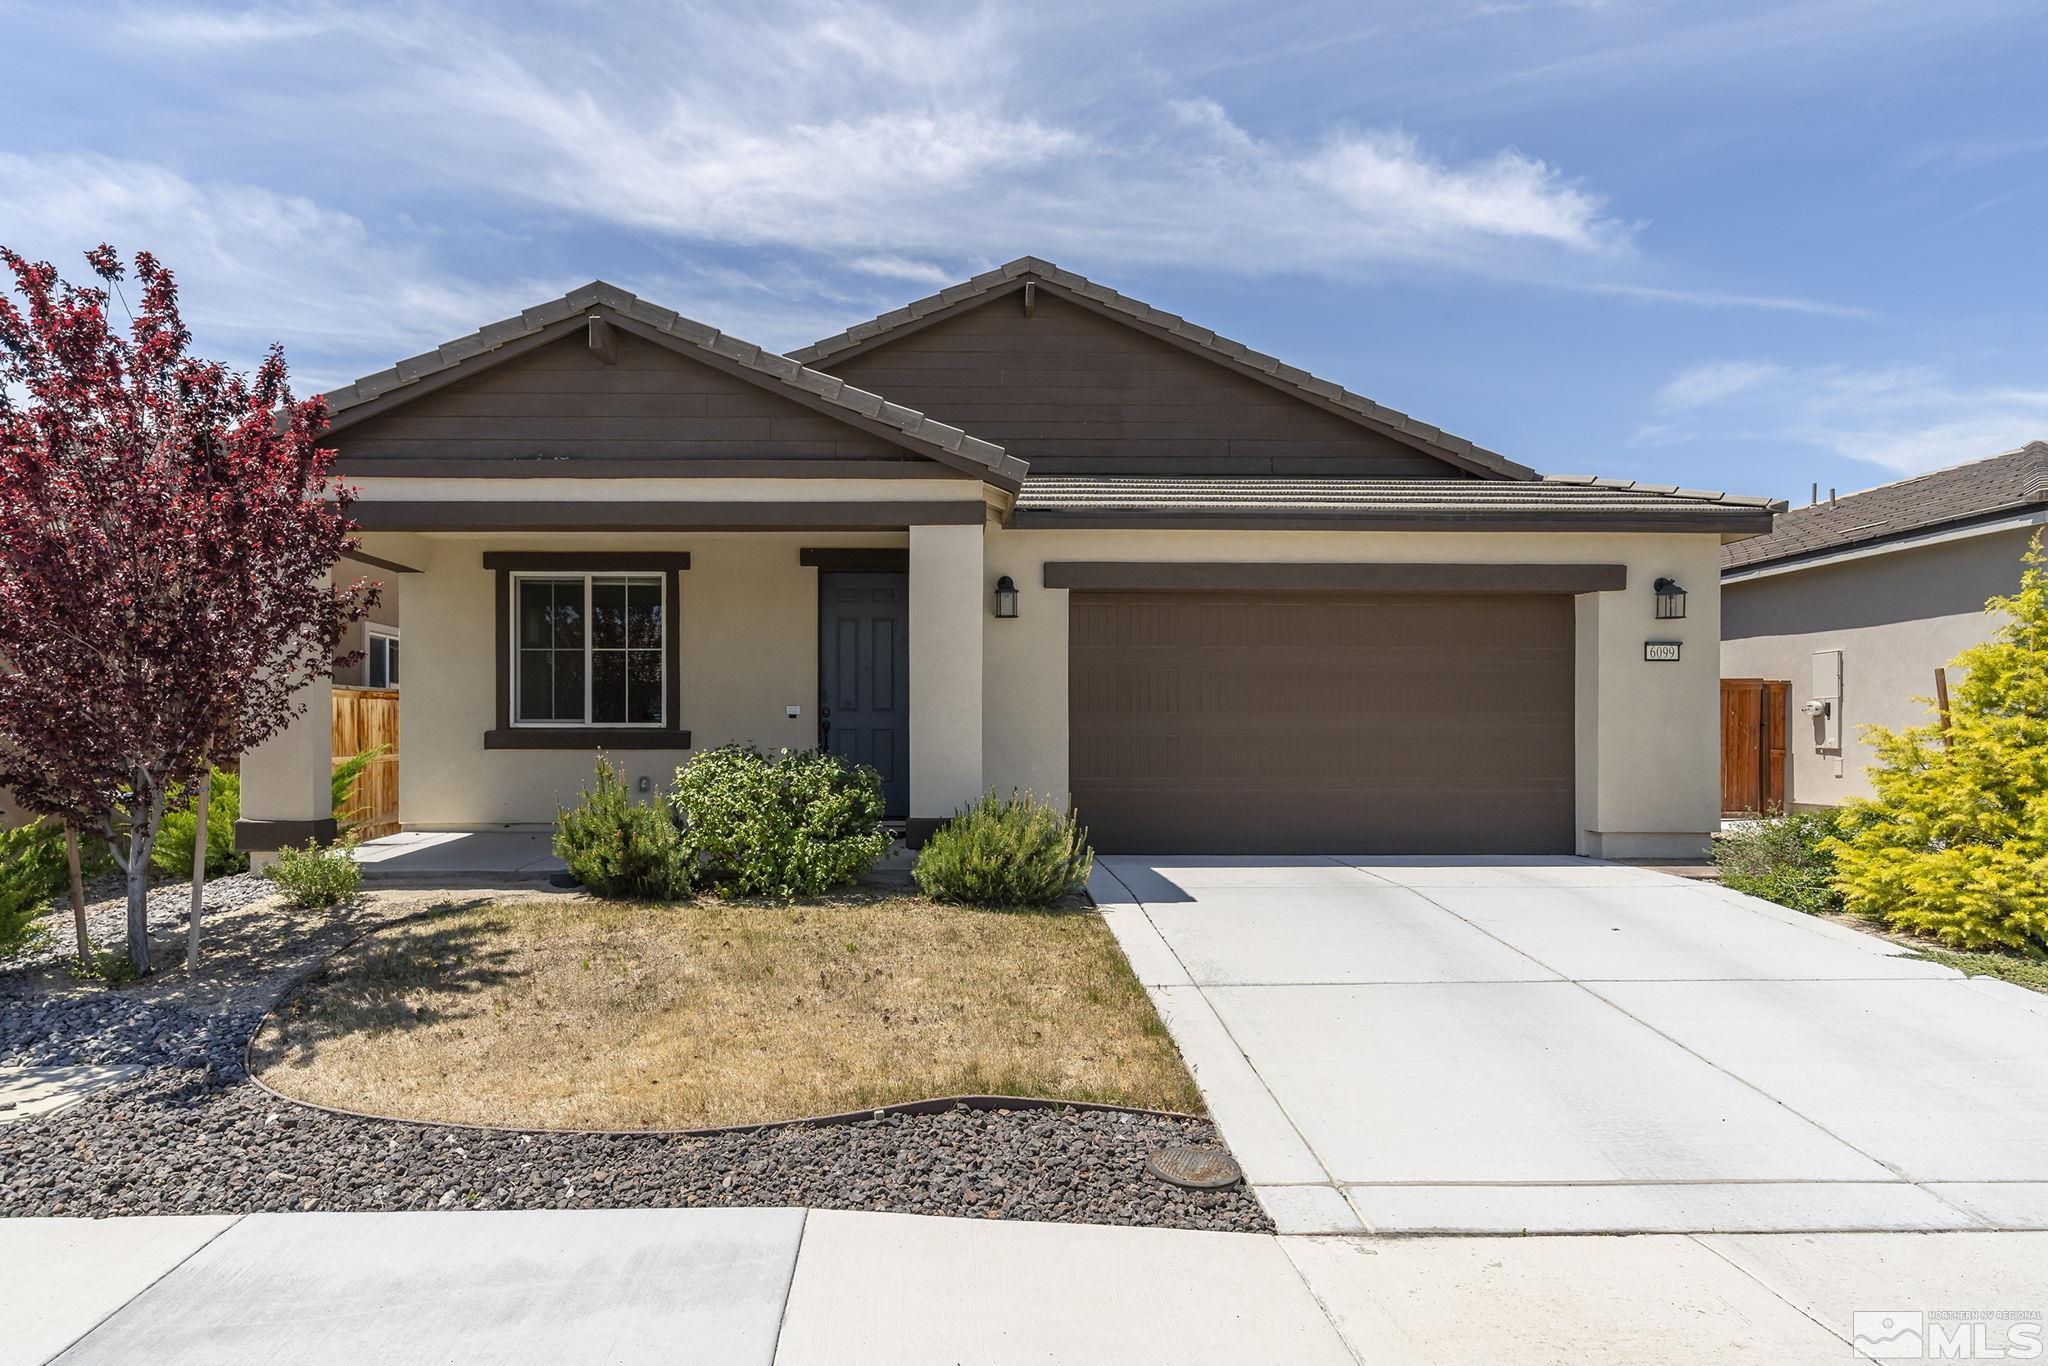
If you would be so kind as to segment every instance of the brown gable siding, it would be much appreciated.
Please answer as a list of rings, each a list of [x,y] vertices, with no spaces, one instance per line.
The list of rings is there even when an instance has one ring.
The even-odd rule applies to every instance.
[[[938,478],[949,472],[934,462],[775,393],[624,332],[616,334],[616,364],[606,365],[593,351],[582,330],[339,431],[335,439],[350,474],[375,475],[377,460],[512,459],[712,461],[716,460],[853,461],[911,465]]]
[[[1462,473],[1445,462],[1174,345],[1039,290],[1028,319],[1016,293],[910,332],[859,355],[817,363],[832,374],[974,433],[1029,461],[1034,473],[1116,473],[1341,475],[1372,478],[1458,478]]]

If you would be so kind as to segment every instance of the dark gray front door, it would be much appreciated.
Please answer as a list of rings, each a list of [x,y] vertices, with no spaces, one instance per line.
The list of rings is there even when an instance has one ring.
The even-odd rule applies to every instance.
[[[872,767],[882,775],[887,819],[905,819],[908,807],[908,626],[907,577],[904,573],[820,571],[820,743],[829,752]]]

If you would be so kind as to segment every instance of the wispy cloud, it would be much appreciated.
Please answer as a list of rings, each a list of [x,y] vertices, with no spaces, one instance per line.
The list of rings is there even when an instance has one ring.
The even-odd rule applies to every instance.
[[[881,7],[852,0],[787,0],[750,7],[674,8],[617,0],[610,25],[578,25],[572,44],[551,24],[509,20],[490,10],[389,16],[372,4],[227,14],[222,48],[257,60],[264,45],[322,25],[325,82],[264,110],[287,140],[325,137],[339,119],[408,181],[572,215],[685,244],[819,255],[866,274],[931,284],[1030,250],[1103,268],[1191,267],[1237,273],[1372,277],[1416,267],[1690,305],[1832,312],[1838,305],[1674,282],[1641,250],[1642,227],[1585,178],[1523,148],[1442,145],[1400,126],[1327,124],[1282,132],[1254,128],[1218,98],[1184,91],[1170,74],[1143,65],[1113,72],[1053,24],[1000,5]],[[136,11],[131,23],[205,35],[213,10]],[[876,270],[878,262],[915,262],[916,272]]]
[[[1933,367],[1793,366],[1763,359],[1713,361],[1680,370],[1658,390],[1653,403],[1660,416],[1639,426],[1635,443],[1654,446],[1688,443],[1769,443],[1787,454],[1809,448],[1898,474],[1912,474],[2009,449],[2048,434],[2048,388],[1958,384]]]
[[[951,265],[1015,256],[1024,245],[1101,261],[1334,271],[1410,261],[1501,272],[1534,252],[1571,260],[1625,253],[1634,230],[1608,213],[1603,196],[1541,160],[1509,148],[1461,161],[1431,150],[1400,129],[1332,129],[1305,142],[1255,137],[1214,100],[1134,97],[1111,124],[1089,114],[1080,92],[1015,78],[1022,38],[990,9],[916,28],[876,11],[833,6],[796,25],[683,24],[694,61],[656,88],[563,79],[552,54],[531,53],[515,35],[477,33],[428,55],[387,98],[402,105],[429,90],[434,109],[416,108],[406,120],[415,147],[451,176],[488,179],[488,188],[684,239],[834,253],[854,262],[901,255]]]
[[[249,361],[273,340],[289,340],[302,366],[299,387],[310,390],[349,380],[355,374],[320,368],[323,357],[399,351],[461,332],[566,288],[573,282],[522,280],[486,282],[450,273],[430,260],[423,244],[382,241],[358,219],[303,198],[239,183],[196,183],[159,166],[92,155],[24,156],[0,152],[0,203],[35,207],[7,225],[7,244],[31,258],[49,259],[73,279],[86,275],[80,250],[105,239],[128,252],[146,245],[175,269],[183,287],[186,315],[205,344]]]
[[[7,239],[68,264],[97,239],[150,244],[182,269],[197,319],[246,345],[282,332],[308,360],[332,353],[338,379],[580,281],[593,267],[556,277],[554,261],[592,259],[606,275],[771,344],[788,345],[1027,251],[1103,274],[1160,269],[1336,281],[1474,278],[1672,305],[1822,315],[1858,313],[1840,304],[1680,276],[1623,197],[1541,146],[1405,127],[1361,100],[1355,122],[1273,116],[1249,90],[1205,82],[1188,49],[1153,55],[1158,15],[916,1],[769,0],[743,7],[614,0],[605,6],[350,3],[209,4],[129,5],[78,45],[111,82],[149,83],[152,108],[175,110],[176,132],[152,139],[106,123],[80,144],[23,138],[0,164]],[[1389,5],[1383,31],[1346,49],[1383,67],[1393,44],[1525,18],[1542,30],[1583,22],[1623,49],[1655,4],[1477,3]],[[1253,47],[1289,26],[1197,4],[1206,48]],[[1125,45],[1088,41],[1103,25],[1124,25]]]

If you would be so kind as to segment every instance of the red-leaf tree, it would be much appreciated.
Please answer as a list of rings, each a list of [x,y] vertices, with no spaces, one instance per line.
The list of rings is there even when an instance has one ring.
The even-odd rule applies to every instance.
[[[100,285],[64,283],[54,268],[0,248],[19,300],[0,289],[0,781],[23,807],[105,834],[127,874],[129,959],[140,973],[150,971],[146,908],[151,852],[168,795],[281,730],[301,708],[293,696],[331,668],[344,630],[376,600],[370,583],[331,587],[326,576],[352,541],[351,490],[328,477],[333,452],[317,445],[326,420],[323,399],[294,400],[281,351],[274,347],[252,377],[190,355],[172,273],[146,252],[133,258],[140,299],[125,333],[110,324],[109,305],[127,271],[110,246],[87,253]]]

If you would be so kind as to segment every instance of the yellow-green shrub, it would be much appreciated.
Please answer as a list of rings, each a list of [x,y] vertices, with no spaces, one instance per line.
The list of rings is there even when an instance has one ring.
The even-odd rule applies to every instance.
[[[2038,533],[2027,553],[2019,593],[1991,600],[1985,610],[2005,616],[1991,640],[1964,652],[1954,663],[1964,674],[1952,695],[1947,735],[1934,723],[1892,732],[1873,726],[1864,732],[1879,752],[1870,774],[1876,797],[1849,804],[1843,837],[1834,843],[1838,883],[1847,909],[1958,947],[2039,951],[2048,946],[2048,574]]]

